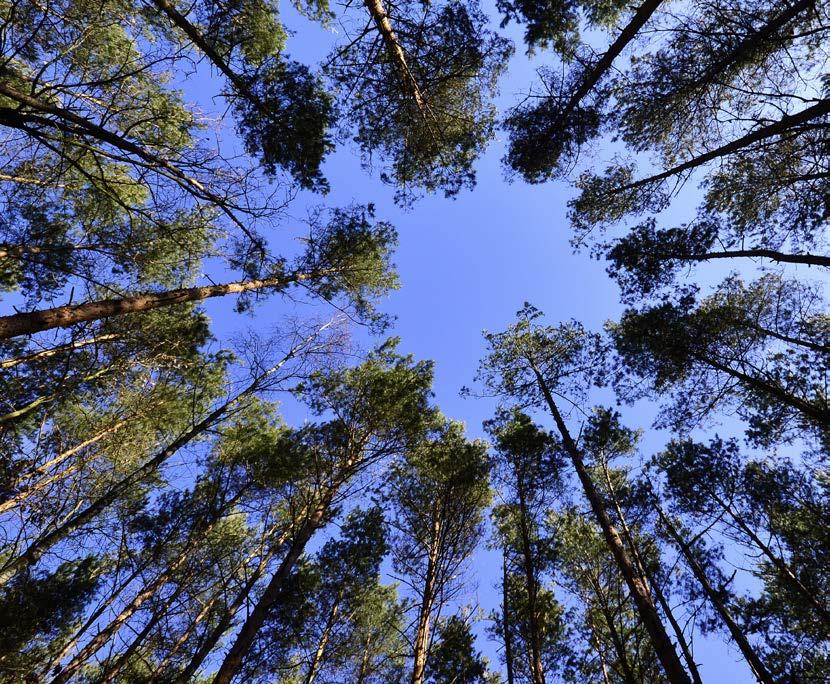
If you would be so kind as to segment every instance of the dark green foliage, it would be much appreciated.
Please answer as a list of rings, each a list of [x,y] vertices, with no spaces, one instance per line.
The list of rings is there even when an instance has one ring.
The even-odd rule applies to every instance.
[[[510,44],[486,29],[486,18],[475,3],[420,3],[407,0],[390,4],[386,11],[397,38],[371,30],[331,58],[329,72],[338,89],[349,98],[343,103],[343,115],[355,132],[355,138],[370,166],[378,157],[382,165],[381,178],[400,187],[398,197],[405,202],[414,193],[440,191],[449,197],[474,184],[473,163],[494,135],[496,111],[490,101],[511,52]],[[397,48],[403,50],[405,64],[396,53]]]
[[[97,585],[100,566],[93,555],[77,561],[64,561],[52,572],[27,573],[19,575],[0,590],[0,676],[12,680],[29,675],[60,647],[74,623],[82,614]]]
[[[619,0],[546,0],[542,2],[534,2],[526,0],[497,0],[497,8],[504,16],[502,26],[513,20],[526,26],[524,39],[529,49],[540,48],[552,48],[567,58],[572,56],[580,38],[580,23],[583,16],[591,27],[598,27],[610,26],[627,6],[626,2]]]
[[[431,684],[444,684],[451,682],[470,684],[487,684],[487,666],[481,655],[475,650],[474,637],[468,623],[458,616],[452,616],[440,625],[438,639],[433,647],[429,663],[427,682]]]
[[[303,187],[320,191],[328,191],[328,184],[323,177],[321,167],[324,158],[333,147],[328,131],[333,123],[333,107],[330,97],[325,91],[319,78],[313,75],[305,65],[280,58],[275,58],[260,66],[254,74],[244,77],[246,89],[253,97],[237,97],[234,102],[239,132],[250,154],[259,158],[264,170],[273,176],[279,168],[288,171]],[[293,132],[290,138],[284,134],[286,130]]]

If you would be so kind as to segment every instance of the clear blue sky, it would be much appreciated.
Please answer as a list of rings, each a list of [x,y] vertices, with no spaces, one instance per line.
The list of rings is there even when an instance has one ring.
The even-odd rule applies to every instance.
[[[471,437],[482,436],[481,422],[493,415],[494,404],[486,400],[459,398],[460,387],[471,384],[484,349],[481,330],[501,330],[514,320],[515,313],[526,300],[543,310],[551,323],[574,317],[595,330],[621,312],[616,285],[607,277],[604,265],[585,254],[572,254],[565,205],[572,191],[563,182],[532,186],[520,181],[508,184],[500,160],[504,150],[502,133],[477,165],[478,184],[474,191],[462,193],[455,201],[433,196],[420,199],[409,212],[401,210],[392,202],[392,191],[362,169],[357,152],[346,143],[330,158],[324,169],[333,189],[326,198],[302,195],[288,213],[302,218],[308,206],[323,202],[330,206],[342,206],[352,202],[375,202],[378,217],[392,222],[400,233],[400,245],[395,258],[402,286],[383,303],[383,310],[398,317],[390,333],[402,339],[401,348],[417,357],[435,360],[435,401],[447,416],[464,421]],[[207,307],[220,339],[249,326],[261,331],[277,324],[291,306],[272,299],[258,305],[252,317],[231,313],[232,302],[212,300]],[[754,681],[736,651],[715,640],[697,640],[696,649],[704,681],[738,684]],[[293,13],[290,7],[283,5],[286,21],[299,31],[288,41],[288,51],[303,62],[324,56],[333,37]],[[508,30],[518,48],[502,85],[501,105],[515,102],[535,79],[535,67],[551,58],[544,54],[531,61],[524,55],[519,32]],[[494,589],[500,570],[500,560],[482,549],[471,564],[478,584],[477,600],[486,612],[498,606],[499,597]],[[655,411],[649,406],[623,409],[624,421],[631,426],[648,428]],[[211,85],[202,74],[185,86],[188,96],[210,107]],[[284,408],[287,419],[294,423],[306,417],[302,407],[287,402]],[[656,450],[666,436],[650,434],[645,439],[646,449]],[[480,639],[479,647],[495,661],[494,645]]]

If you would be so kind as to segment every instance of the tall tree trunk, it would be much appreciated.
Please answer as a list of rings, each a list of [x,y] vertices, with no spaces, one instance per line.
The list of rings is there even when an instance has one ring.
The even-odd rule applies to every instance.
[[[365,684],[365,681],[369,674],[370,650],[370,643],[371,641],[369,636],[367,636],[366,641],[364,645],[362,658],[357,680],[356,684]]]
[[[608,629],[612,645],[617,656],[622,678],[625,684],[640,684],[635,676],[623,638],[616,626],[615,616],[612,611],[602,585],[598,579],[590,575],[590,571],[585,571],[597,600],[599,607]]]
[[[544,670],[542,662],[542,644],[540,618],[538,611],[538,596],[539,584],[535,566],[528,515],[524,484],[521,480],[517,483],[520,511],[520,530],[522,547],[523,565],[528,598],[530,643],[530,668],[532,684],[545,684]]]
[[[223,517],[225,511],[229,511],[242,495],[240,492],[223,504],[223,510],[217,512],[214,518],[204,523],[200,521],[189,531],[181,552],[174,562],[172,563],[152,581],[144,586],[136,595],[107,626],[99,631],[52,680],[51,684],[64,684],[76,674],[88,659],[107,643],[111,641],[115,635],[128,620],[169,581],[174,577],[190,558],[194,550]],[[174,594],[175,595],[184,588],[181,584]]]
[[[203,36],[199,30],[167,0],[152,0],[157,7],[170,19],[172,23],[185,33],[193,42],[208,58],[214,66],[220,70],[234,86],[239,93],[243,95],[253,103],[258,103],[258,99],[251,92],[246,82],[230,68],[228,64]]]
[[[784,116],[779,120],[756,129],[735,140],[657,174],[615,188],[609,193],[616,193],[630,190],[675,176],[698,167],[712,161],[735,153],[751,145],[782,134],[791,133],[817,119],[830,114],[830,99],[821,99],[815,104],[797,113]]]
[[[421,91],[420,87],[410,69],[406,57],[387,12],[381,0],[364,0],[367,9],[379,32],[390,58],[395,66],[402,86],[410,94],[422,116],[427,117],[428,108]]]
[[[34,475],[42,475],[49,469],[59,465],[75,454],[87,447],[92,445],[128,424],[128,420],[120,420],[95,434],[91,437],[57,455],[46,463],[36,468],[17,480],[15,486],[19,485],[25,478]],[[33,495],[57,481],[64,479],[80,468],[81,463],[77,463],[54,474],[44,477],[21,490],[5,501],[0,504],[0,513],[3,513],[20,505]]]
[[[260,629],[264,623],[272,607],[279,599],[289,577],[309,541],[323,523],[332,501],[343,480],[332,483],[322,500],[314,510],[307,517],[293,541],[288,552],[263,593],[243,624],[233,644],[226,654],[213,680],[213,684],[229,684],[239,669],[243,660],[247,655]]]
[[[286,277],[279,276],[207,286],[175,289],[161,292],[147,292],[121,298],[107,299],[16,314],[0,317],[0,340],[73,325],[82,322],[147,311],[168,306],[231,294],[263,289],[278,289],[316,277],[315,273],[296,273]]]
[[[303,684],[313,684],[323,661],[323,657],[329,640],[337,619],[342,595],[342,590],[338,595],[333,603],[328,616],[322,633]]]
[[[105,668],[105,672],[97,684],[111,684],[116,678],[138,649],[144,642],[147,637],[165,616],[169,608],[184,589],[184,585],[180,585],[164,603],[162,607],[156,609],[141,631],[137,634],[126,650],[117,655],[115,662]]]
[[[114,333],[110,334],[105,334],[73,342],[17,357],[7,359],[0,361],[0,369],[8,369],[24,363],[28,363],[37,361],[48,358],[61,353],[75,350],[105,342],[114,341],[123,338],[123,334]]]
[[[77,383],[76,386],[103,377],[116,371],[120,368],[119,364],[114,363],[97,370],[80,378],[73,377],[63,378],[63,383],[58,391],[52,394],[40,396],[27,404],[10,412],[0,416],[0,427],[24,417],[35,409],[43,405],[56,400],[67,392],[71,390],[71,384],[68,389],[66,384]]]
[[[716,360],[707,355],[693,352],[691,356],[714,369],[722,372],[739,381],[751,389],[767,395],[800,412],[826,429],[830,426],[830,409],[824,406],[819,406],[794,396],[785,391],[781,387],[752,376]]]
[[[681,261],[696,261],[694,262],[736,258],[765,258],[778,263],[790,263],[830,267],[830,257],[821,255],[809,254],[790,254],[770,249],[760,248],[747,249],[671,255],[669,258]]]
[[[815,609],[817,615],[826,625],[830,625],[830,612],[822,603],[812,590],[806,587],[793,570],[779,555],[774,552],[746,522],[743,518],[734,511],[732,507],[717,494],[713,493],[713,498],[730,517],[736,525],[753,543],[780,573],[792,588]]]
[[[664,0],[645,0],[638,8],[632,18],[598,61],[582,79],[578,87],[570,97],[560,115],[561,120],[566,120],[610,69],[614,61],[621,53],[636,37],[638,33],[662,3]]]
[[[703,568],[698,561],[692,549],[683,539],[674,526],[668,519],[659,504],[652,495],[651,504],[657,513],[664,528],[672,539],[709,600],[726,626],[732,638],[760,684],[775,684],[775,681],[733,617],[725,602],[711,584]]]
[[[503,580],[502,587],[503,591],[502,602],[502,622],[503,636],[505,648],[505,660],[507,680],[507,684],[514,684],[513,660],[514,658],[512,633],[510,627],[510,614],[511,608],[509,599],[508,580],[507,547],[503,548]]]
[[[79,627],[56,655],[52,657],[49,663],[41,672],[41,678],[44,682],[49,675],[60,670],[60,664],[63,660],[75,647],[90,628],[94,625],[116,600],[127,587],[146,569],[146,565],[142,565],[131,572],[126,579],[117,586],[110,594],[87,618],[83,624]]]
[[[591,635],[590,638],[591,643],[594,647],[597,653],[600,664],[604,684],[612,684],[599,638],[596,633],[596,629],[592,621],[589,618],[588,623],[589,630]]]
[[[39,537],[20,555],[0,567],[0,587],[6,583],[20,571],[35,564],[51,547],[68,537],[72,532],[94,519],[122,496],[156,472],[177,451],[201,435],[226,415],[229,410],[242,400],[257,391],[263,381],[276,372],[320,333],[321,328],[292,347],[289,351],[279,362],[260,374],[241,392],[224,403],[137,469],[111,487],[109,491],[91,503],[84,509],[52,531]]]
[[[595,516],[601,528],[607,544],[616,562],[631,593],[639,615],[647,631],[658,658],[671,684],[691,684],[689,676],[686,672],[664,627],[644,581],[638,574],[626,550],[620,535],[613,523],[595,486],[586,468],[581,454],[572,438],[542,375],[531,361],[532,369],[560,434],[566,451],[570,457]]]
[[[435,501],[433,508],[433,515],[430,541],[424,585],[422,590],[413,651],[413,668],[410,680],[411,684],[423,684],[425,677],[425,673],[429,643],[431,615],[435,599],[436,584],[442,533],[442,521],[439,503]]]
[[[694,684],[702,684],[700,674],[684,632],[674,616],[672,609],[658,582],[652,577],[635,541],[617,496],[606,464],[604,459],[600,459],[601,466],[603,471],[612,501],[629,548],[642,576],[655,596],[671,626],[682,652]]]
[[[773,37],[775,33],[779,31],[800,14],[815,6],[817,0],[801,0],[787,7],[779,14],[775,16],[766,24],[758,30],[750,33],[732,50],[709,66],[694,82],[685,87],[705,86],[710,81],[719,77],[724,70],[746,58],[756,51],[763,42]]]
[[[261,559],[231,603],[227,606],[218,622],[204,639],[199,647],[192,656],[187,665],[175,678],[176,684],[188,684],[192,679],[204,661],[210,654],[230,627],[233,619],[239,609],[248,598],[256,585],[265,572],[270,561],[287,538],[287,533],[283,533],[276,539],[271,541],[268,548]],[[269,536],[275,531],[275,527],[265,536]]]

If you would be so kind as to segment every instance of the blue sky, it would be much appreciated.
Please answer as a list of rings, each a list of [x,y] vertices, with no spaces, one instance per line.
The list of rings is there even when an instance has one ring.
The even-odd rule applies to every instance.
[[[435,402],[448,417],[464,421],[471,437],[482,437],[481,422],[494,414],[493,401],[460,398],[460,387],[471,384],[484,349],[482,330],[501,330],[514,320],[516,311],[528,300],[544,312],[549,323],[575,318],[594,330],[622,311],[616,286],[606,275],[604,264],[591,259],[587,253],[572,254],[566,204],[572,192],[562,181],[533,186],[520,181],[508,183],[500,160],[505,148],[501,132],[477,165],[478,185],[453,201],[435,196],[422,198],[407,212],[393,205],[393,190],[362,169],[356,150],[345,144],[329,159],[324,169],[333,189],[325,199],[302,194],[289,210],[288,224],[304,215],[308,207],[322,202],[330,206],[374,202],[378,218],[391,221],[399,230],[400,244],[395,257],[402,287],[383,302],[382,309],[398,318],[390,333],[400,337],[402,350],[435,362]],[[261,331],[276,325],[295,306],[271,299],[257,305],[252,317],[233,314],[230,301],[210,301],[207,306],[220,340],[247,326]],[[718,640],[705,639],[695,644],[705,682],[753,682],[738,653]],[[501,106],[518,100],[535,78],[535,68],[552,57],[542,54],[530,61],[522,49],[519,30],[507,30],[518,46],[502,85]],[[332,37],[284,6],[286,22],[299,30],[288,42],[288,52],[302,61],[317,59],[326,53]],[[499,599],[494,589],[500,569],[500,559],[482,549],[473,560],[471,569],[478,582],[477,600],[486,612],[496,607]],[[623,410],[624,421],[632,427],[649,428],[655,408],[642,405]],[[187,96],[208,105],[212,85],[202,75],[185,86]],[[283,406],[287,420],[297,423],[306,417],[304,408],[289,401]],[[647,450],[657,449],[667,436],[648,432],[644,443]],[[494,645],[481,638],[479,646],[495,661]],[[358,330],[357,336],[368,346],[374,342]]]

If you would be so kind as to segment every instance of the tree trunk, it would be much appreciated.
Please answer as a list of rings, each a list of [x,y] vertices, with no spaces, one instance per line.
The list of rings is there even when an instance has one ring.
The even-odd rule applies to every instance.
[[[129,661],[150,633],[159,623],[165,615],[169,608],[184,589],[184,585],[180,585],[175,591],[164,603],[164,606],[154,611],[151,617],[146,624],[133,640],[125,651],[117,655],[115,662],[111,665],[106,667],[103,675],[97,684],[111,684],[120,673],[122,669]]]
[[[595,627],[589,618],[588,623],[589,630],[591,634],[590,640],[596,651],[599,659],[604,684],[612,684],[606,663],[604,654],[601,647],[601,644],[597,636]]]
[[[402,85],[414,100],[419,111],[426,118],[428,108],[418,84],[408,65],[406,57],[384,6],[382,0],[364,0],[367,9],[377,27],[392,62],[395,66]]]
[[[813,592],[805,586],[786,562],[772,550],[746,522],[733,510],[731,506],[718,495],[713,493],[713,498],[763,554],[784,577],[795,591],[801,595],[807,602],[813,606],[819,617],[826,625],[830,625],[830,613]]]
[[[140,609],[143,604],[154,596],[158,590],[174,577],[187,561],[200,541],[205,538],[222,518],[225,511],[230,510],[240,497],[241,492],[225,502],[223,510],[204,525],[201,520],[191,528],[183,545],[183,550],[172,564],[168,565],[166,569],[140,591],[107,626],[98,632],[53,679],[51,684],[63,684],[71,679],[90,657],[110,641],[126,622]],[[174,593],[174,596],[185,587],[181,584]]]
[[[685,671],[661,620],[643,579],[639,577],[620,537],[584,464],[582,457],[567,428],[541,373],[531,363],[532,369],[562,438],[565,449],[570,457],[598,523],[613,556],[631,593],[639,615],[649,635],[658,658],[671,684],[691,684],[689,676]]]
[[[122,334],[113,333],[111,334],[105,334],[90,338],[84,339],[32,353],[19,357],[6,359],[0,362],[0,369],[8,369],[24,363],[28,363],[38,361],[64,352],[77,350],[92,345],[96,345],[105,342],[114,341],[123,338]]]
[[[111,593],[89,616],[83,624],[75,632],[56,655],[51,659],[49,663],[41,672],[41,679],[45,681],[49,674],[58,670],[61,662],[77,644],[83,636],[98,620],[132,582],[145,570],[147,566],[142,566],[137,568],[117,587]]]
[[[72,305],[67,305],[30,312],[26,312],[0,317],[0,340],[73,325],[82,322],[147,311],[162,307],[227,295],[262,289],[279,288],[314,277],[314,274],[295,274],[285,278],[277,277],[234,282],[217,285],[175,289],[162,292],[148,292],[120,298],[101,300]]]
[[[798,411],[825,428],[830,427],[830,410],[793,396],[780,387],[756,378],[703,354],[698,354],[693,352],[691,356],[701,362],[734,378],[750,388],[767,395]]]
[[[34,564],[53,546],[66,538],[74,531],[95,518],[116,501],[124,494],[150,476],[162,466],[164,462],[180,449],[198,437],[220,420],[238,402],[255,392],[266,378],[276,372],[321,332],[319,328],[316,332],[299,342],[276,364],[259,375],[241,392],[224,403],[162,450],[143,465],[111,487],[109,491],[90,504],[83,510],[51,532],[41,536],[28,547],[25,552],[0,567],[0,586],[2,586],[21,570]]]
[[[264,554],[257,567],[252,571],[250,576],[232,602],[227,607],[219,621],[193,655],[187,665],[175,678],[176,684],[188,684],[204,661],[215,647],[224,633],[229,629],[234,616],[241,606],[247,599],[259,580],[263,575],[267,567],[268,563],[275,554],[280,545],[286,540],[286,536],[282,535],[270,544],[270,549]]]
[[[59,465],[75,454],[87,447],[92,445],[109,435],[115,432],[127,424],[128,420],[120,420],[84,441],[57,455],[46,463],[36,468],[17,480],[15,486],[19,485],[23,479],[36,475],[42,475],[49,469]],[[44,477],[28,486],[0,504],[0,514],[18,506],[34,494],[44,489],[51,484],[67,477],[78,470],[80,464],[78,463],[50,476]]]
[[[704,591],[707,597],[727,627],[732,637],[760,684],[775,684],[774,680],[758,655],[731,614],[726,604],[712,586],[703,568],[695,557],[694,552],[685,542],[666,516],[656,500],[652,497],[651,504],[657,513],[665,529],[680,551],[688,566]]]
[[[363,651],[360,668],[358,675],[357,684],[365,684],[365,680],[369,673],[370,649],[370,638],[367,636]]]
[[[323,631],[320,638],[307,674],[303,684],[313,684],[319,670],[332,631],[336,622],[342,597],[342,590],[338,595],[331,608]]]
[[[523,568],[525,572],[525,580],[527,588],[529,613],[530,663],[531,680],[532,684],[545,684],[544,669],[542,663],[542,645],[540,619],[538,613],[538,579],[536,574],[528,520],[527,505],[523,481],[517,481],[517,487],[520,509],[520,529],[523,559]]]
[[[821,255],[809,254],[790,254],[770,249],[756,248],[750,249],[734,250],[688,254],[683,254],[669,257],[681,261],[704,261],[735,258],[766,258],[779,263],[791,263],[830,267],[830,257]]]
[[[505,647],[505,660],[507,680],[507,684],[514,684],[513,659],[513,644],[509,618],[511,607],[510,608],[508,585],[507,554],[506,547],[503,550],[503,576],[502,619],[503,636]]]
[[[422,591],[413,652],[413,668],[410,680],[411,684],[424,684],[425,674],[429,642],[431,614],[435,598],[438,559],[440,551],[440,542],[442,534],[442,522],[438,502],[434,502],[433,515],[430,543],[424,587]]]
[[[781,134],[788,133],[799,127],[807,124],[816,119],[830,114],[830,99],[822,99],[815,104],[797,113],[784,116],[779,120],[755,130],[733,141],[652,176],[634,181],[625,185],[612,189],[611,193],[623,192],[656,182],[686,172],[716,159],[733,154],[755,143],[763,141]]]
[[[342,480],[332,484],[317,507],[306,519],[297,535],[292,542],[291,547],[260,598],[246,619],[213,679],[213,684],[229,684],[239,669],[243,660],[251,648],[259,630],[265,621],[272,606],[277,602],[291,573],[309,541],[322,524],[338,488],[343,484]]]
[[[772,37],[776,32],[781,30],[784,26],[804,11],[811,8],[816,4],[816,0],[801,0],[793,5],[789,6],[760,29],[749,34],[729,53],[709,66],[689,87],[697,87],[704,86],[710,81],[719,77],[723,70],[740,61],[753,52],[766,40]]]
[[[599,580],[591,576],[588,570],[585,572],[592,587],[602,614],[604,618],[609,631],[609,635],[621,670],[621,675],[625,684],[640,684],[635,676],[626,650],[625,643],[617,628],[614,615],[609,604],[608,599]]]
[[[631,550],[634,560],[638,567],[642,576],[654,594],[671,626],[682,652],[694,684],[702,684],[700,674],[684,632],[675,618],[670,605],[659,584],[651,577],[646,564],[640,553],[617,496],[605,461],[601,459],[601,465],[615,510],[625,537]]]
[[[560,119],[564,121],[593,89],[611,67],[614,61],[631,42],[664,0],[645,0],[639,7],[630,21],[620,33],[607,50],[581,81],[576,91],[572,94],[560,115]]]

